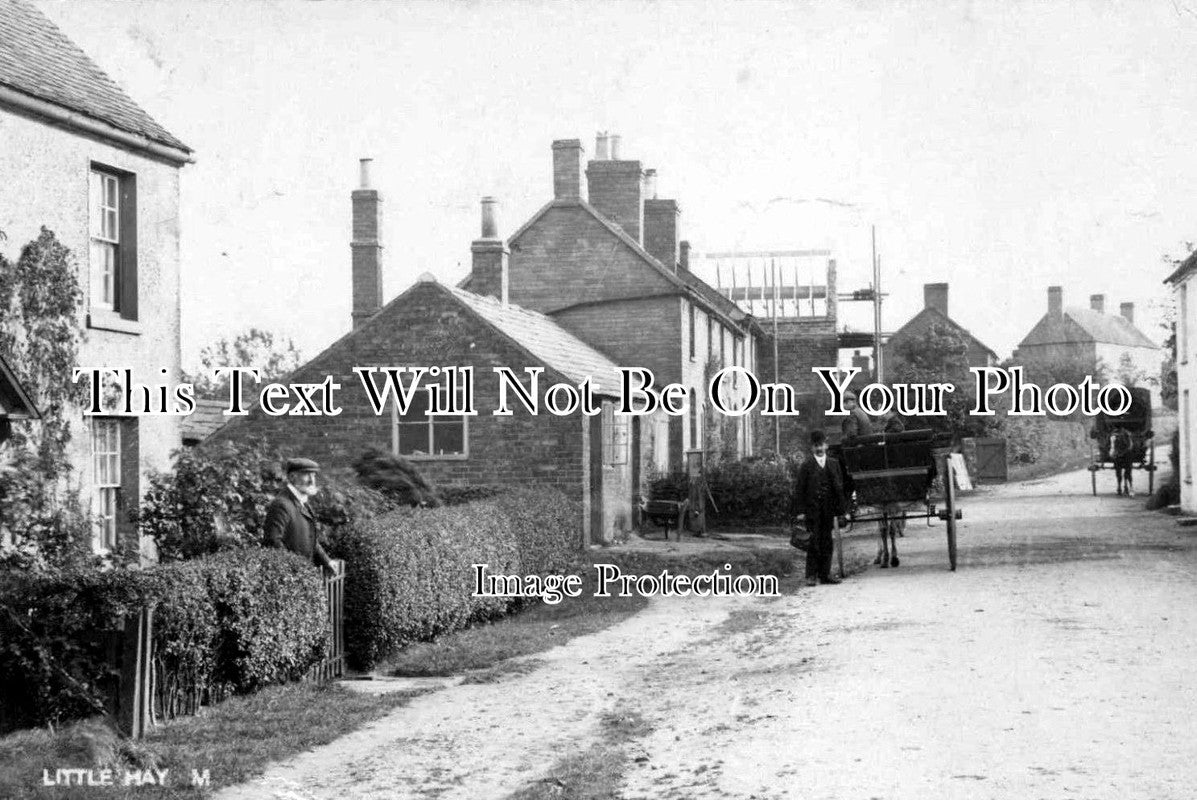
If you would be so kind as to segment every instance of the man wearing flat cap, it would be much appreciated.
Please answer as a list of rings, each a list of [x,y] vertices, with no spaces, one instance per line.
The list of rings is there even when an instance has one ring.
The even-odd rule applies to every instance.
[[[268,547],[285,548],[329,571],[333,571],[332,562],[318,541],[315,519],[308,506],[309,499],[317,492],[316,477],[319,467],[316,462],[303,458],[293,458],[286,461],[286,485],[275,497],[268,510],[264,527],[264,545]]]

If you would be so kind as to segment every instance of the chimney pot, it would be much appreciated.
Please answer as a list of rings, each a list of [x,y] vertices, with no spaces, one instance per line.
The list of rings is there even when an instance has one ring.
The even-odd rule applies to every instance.
[[[646,199],[657,199],[657,171],[654,169],[649,169],[645,171],[645,187],[644,192]]]
[[[610,158],[609,151],[609,135],[605,132],[598,132],[596,135],[596,149],[595,160],[607,160]]]
[[[371,174],[372,158],[361,158],[359,162],[360,188],[366,190],[371,189]]]
[[[1134,324],[1134,302],[1125,302],[1120,304],[1120,312],[1122,317],[1126,319],[1129,323]]]
[[[505,243],[498,234],[497,211],[498,200],[489,196],[481,199],[482,217],[482,236],[471,244],[472,266],[468,289],[476,294],[494,297],[504,305],[509,303],[509,251]]]
[[[617,134],[609,136],[610,156],[610,160],[620,160],[620,154],[621,136]]]
[[[494,239],[498,238],[497,231],[497,209],[498,201],[493,197],[482,197],[481,204],[481,238],[486,239]]]
[[[1052,286],[1048,288],[1048,313],[1058,315],[1062,313],[1062,287],[1058,286]]]
[[[679,245],[679,260],[680,266],[684,269],[689,270],[690,260],[690,255],[691,243],[687,240],[682,240]]]
[[[1091,309],[1099,313],[1104,313],[1104,294],[1094,294],[1090,296]]]

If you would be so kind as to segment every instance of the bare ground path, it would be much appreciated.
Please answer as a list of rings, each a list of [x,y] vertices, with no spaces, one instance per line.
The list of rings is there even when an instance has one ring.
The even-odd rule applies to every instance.
[[[910,524],[898,570],[871,570],[836,587],[809,588],[775,600],[664,599],[622,625],[549,652],[534,672],[492,684],[451,687],[418,699],[364,730],[272,768],[264,779],[222,792],[222,798],[499,798],[547,773],[555,761],[600,737],[599,718],[611,710],[639,713],[653,729],[633,745],[639,756],[626,773],[621,796],[637,798],[1192,798],[1197,777],[1197,534],[1124,498],[1088,495],[1088,474],[1080,472],[965,497],[958,572],[948,572],[942,529]]]

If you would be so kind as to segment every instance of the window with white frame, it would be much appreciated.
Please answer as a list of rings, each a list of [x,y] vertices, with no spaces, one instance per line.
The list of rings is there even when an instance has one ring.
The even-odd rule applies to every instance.
[[[118,279],[121,219],[120,198],[120,179],[116,175],[93,169],[90,173],[90,256],[92,291],[91,304],[93,308],[116,310],[118,306]]]
[[[120,441],[119,420],[94,418],[92,429],[92,441],[95,497],[94,514],[93,547],[97,552],[115,548],[117,536],[117,516],[121,484]]]
[[[406,414],[395,414],[395,451],[400,455],[421,458],[463,458],[468,454],[467,417],[463,415],[443,416],[429,416],[427,412],[429,407],[428,393],[422,386],[414,395]],[[440,394],[440,407],[447,407],[445,395],[448,389],[442,386],[437,390]],[[464,387],[458,387],[459,403],[464,402]]]

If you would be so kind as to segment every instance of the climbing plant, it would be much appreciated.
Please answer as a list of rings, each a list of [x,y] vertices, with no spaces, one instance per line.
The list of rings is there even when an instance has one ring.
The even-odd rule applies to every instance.
[[[69,479],[72,468],[68,453],[72,431],[87,386],[73,382],[82,334],[78,318],[82,299],[74,256],[45,226],[37,238],[23,247],[15,264],[0,254],[0,351],[42,415],[40,420],[15,423],[8,445],[7,466],[0,470],[0,529],[9,545],[0,552],[0,560],[29,567],[62,568],[89,558],[90,524]]]

